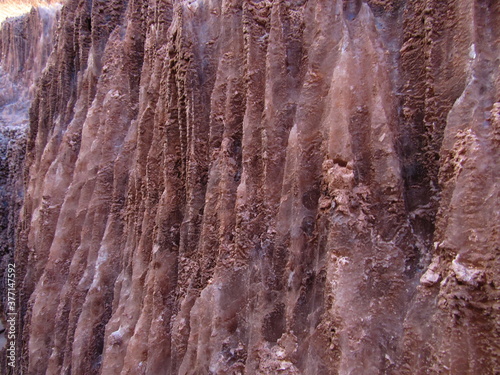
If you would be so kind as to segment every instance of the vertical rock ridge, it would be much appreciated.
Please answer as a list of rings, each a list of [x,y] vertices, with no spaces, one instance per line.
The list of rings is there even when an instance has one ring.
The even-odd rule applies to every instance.
[[[46,64],[54,42],[60,6],[56,4],[49,7],[34,8],[23,16],[9,18],[2,23],[0,39],[0,197],[1,201],[0,216],[0,271],[2,275],[0,287],[3,291],[7,291],[7,265],[14,263],[15,250],[22,241],[18,235],[18,223],[24,196],[23,179],[26,154],[26,145],[29,141],[28,130],[28,113],[30,102],[33,98],[36,84]],[[0,309],[2,332],[0,338],[2,355],[0,361],[0,367],[7,368],[6,345],[8,336],[7,331],[3,332],[6,327],[8,296],[6,292],[2,297],[2,304]],[[12,293],[10,300],[12,304]]]
[[[25,194],[19,222],[15,255],[22,287],[18,374],[334,374],[493,373],[499,372],[498,339],[498,169],[496,165],[499,118],[498,27],[500,10],[495,1],[350,1],[134,0],[126,1],[68,0],[62,9],[53,49],[35,92],[31,108],[25,172]],[[9,55],[18,37],[8,25],[2,31],[2,59],[14,74],[29,54]],[[29,34],[41,28],[28,22],[20,28]]]

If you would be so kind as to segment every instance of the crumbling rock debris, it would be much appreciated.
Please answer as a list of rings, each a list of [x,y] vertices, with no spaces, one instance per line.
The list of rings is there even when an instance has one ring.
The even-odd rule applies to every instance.
[[[60,14],[51,53],[35,89],[30,107],[24,172],[6,184],[24,182],[21,214],[8,220],[15,233],[15,257],[19,287],[19,335],[16,374],[500,374],[499,215],[500,2],[472,0],[297,1],[189,0],[67,0]],[[31,20],[18,27],[3,26],[1,63],[13,72],[24,59],[4,51],[20,42],[15,30],[37,39]]]

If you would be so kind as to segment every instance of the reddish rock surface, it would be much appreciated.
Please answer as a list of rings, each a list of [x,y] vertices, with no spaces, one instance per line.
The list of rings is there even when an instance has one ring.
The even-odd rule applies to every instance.
[[[92,1],[68,0],[62,10],[53,49],[31,103],[22,210],[20,214],[15,253],[19,290],[19,335],[16,374],[471,374],[500,374],[499,234],[500,50],[500,2],[492,0],[353,1],[131,0]],[[2,55],[3,65],[13,57]]]
[[[0,188],[0,265],[2,300],[0,307],[0,365],[2,375],[7,373],[5,346],[12,340],[8,340],[10,323],[7,325],[9,296],[7,274],[8,264],[13,264],[16,245],[16,236],[19,213],[24,198],[23,173],[27,136],[29,125],[29,113],[30,99],[34,94],[36,83],[52,49],[58,6],[52,6],[33,10],[24,16],[10,19],[2,24],[0,32]],[[13,4],[1,3],[0,11]],[[12,289],[20,293],[21,289],[17,286]],[[10,295],[12,303],[14,298]]]

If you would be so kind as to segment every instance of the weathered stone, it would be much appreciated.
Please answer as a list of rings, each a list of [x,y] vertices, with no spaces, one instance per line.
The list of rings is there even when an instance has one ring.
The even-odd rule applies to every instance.
[[[16,240],[20,304],[18,374],[499,374],[499,203],[500,81],[500,3],[495,1],[348,1],[136,0],[126,1],[67,0],[61,12],[54,45],[31,102],[22,206]],[[2,64],[21,60],[2,54]]]

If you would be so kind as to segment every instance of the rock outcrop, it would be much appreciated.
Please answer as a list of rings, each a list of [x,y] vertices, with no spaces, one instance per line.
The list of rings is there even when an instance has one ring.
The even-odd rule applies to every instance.
[[[19,289],[19,336],[16,374],[499,374],[499,168],[497,164],[500,138],[500,3],[492,0],[362,1],[124,0],[68,0],[62,9],[53,48],[31,102],[25,171],[24,198],[17,231],[15,257]]]
[[[0,271],[2,277],[0,284],[2,291],[2,304],[0,308],[0,327],[2,331],[0,335],[0,347],[2,354],[0,362],[3,369],[6,364],[5,348],[7,332],[3,332],[6,327],[8,299],[6,277],[8,264],[13,263],[16,244],[16,235],[19,212],[23,201],[24,190],[23,186],[24,174],[23,170],[29,121],[28,116],[30,101],[34,94],[36,80],[38,79],[52,49],[56,18],[59,5],[49,7],[34,9],[24,16],[9,19],[3,23],[0,33],[0,186]],[[0,4],[0,9],[4,8],[5,4]]]

